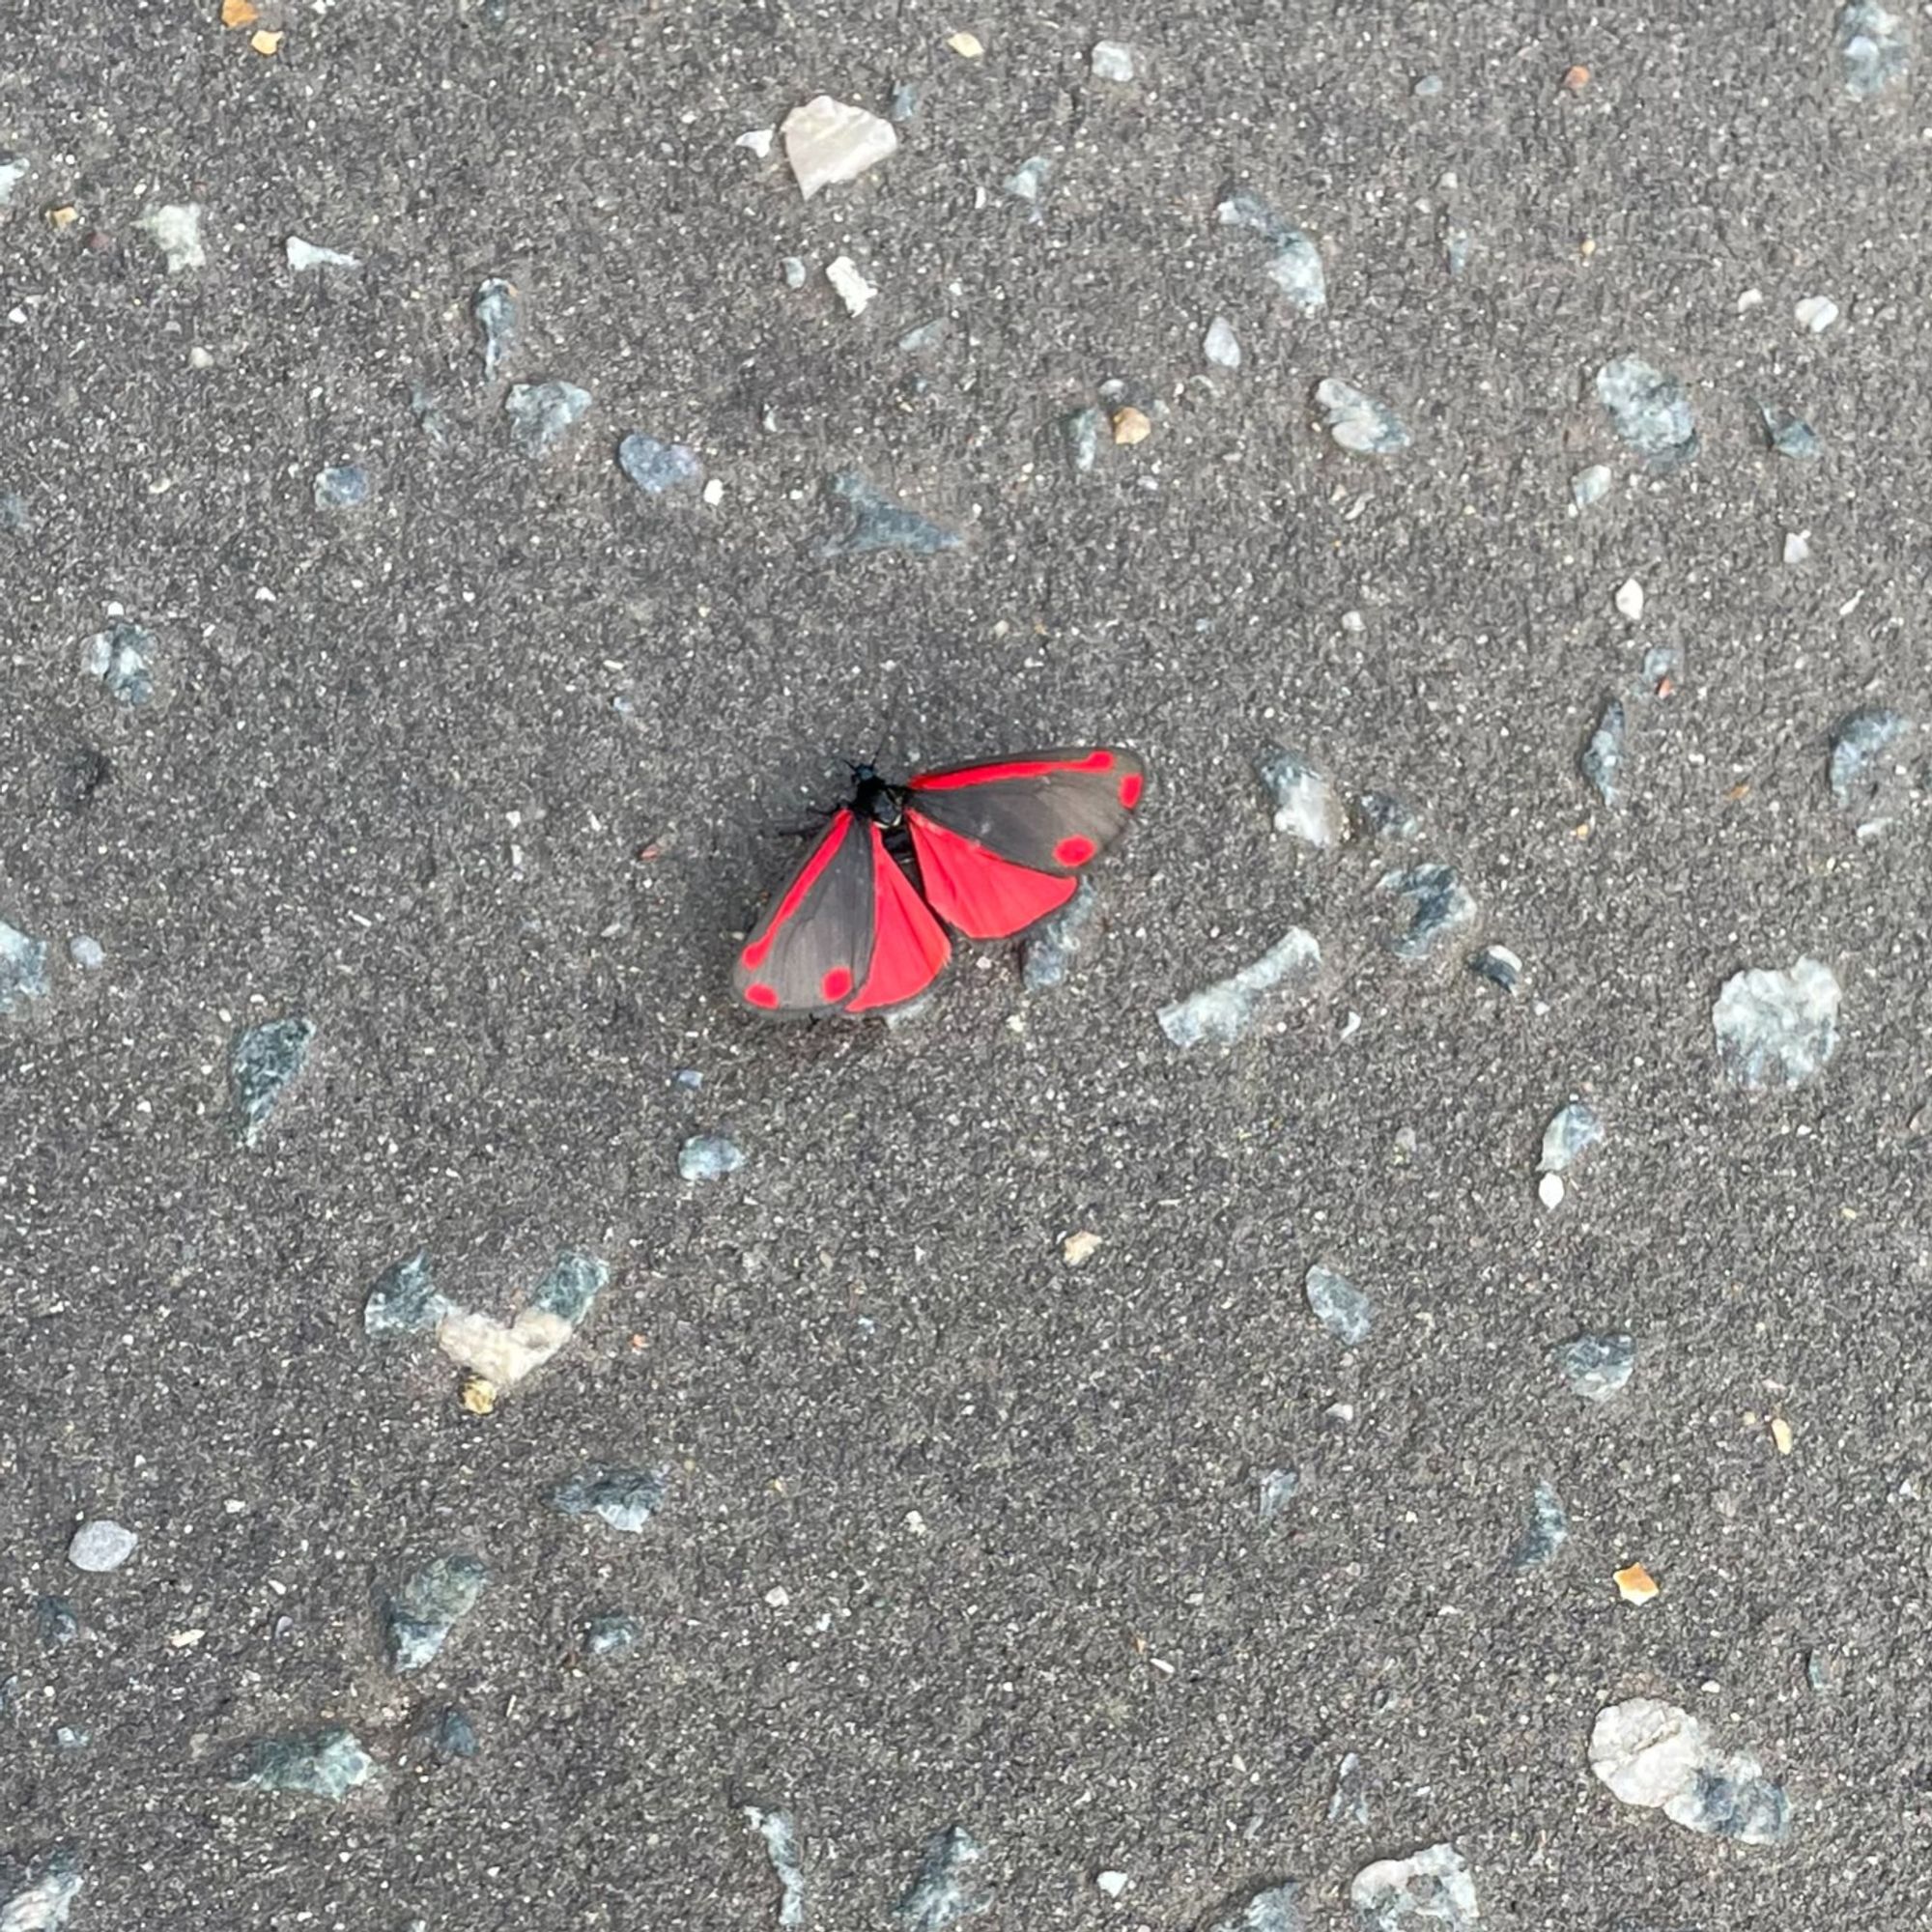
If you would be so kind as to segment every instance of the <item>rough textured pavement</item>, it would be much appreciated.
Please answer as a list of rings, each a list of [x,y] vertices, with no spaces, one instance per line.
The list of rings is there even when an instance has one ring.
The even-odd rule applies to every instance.
[[[1125,7],[1099,17],[879,6],[304,5],[233,31],[195,6],[14,14],[0,37],[0,151],[29,161],[0,216],[0,921],[47,945],[46,988],[0,1019],[1,1853],[81,1860],[71,1927],[767,1926],[781,1895],[745,1804],[796,1820],[813,1926],[885,1923],[935,1832],[964,1826],[998,1926],[1195,1928],[1289,1878],[1313,1927],[1347,1926],[1357,1869],[1444,1840],[1468,1862],[1486,1925],[1667,1931],[1908,1923],[1932,1832],[1925,1738],[1928,857],[1921,770],[1896,821],[1862,839],[1825,783],[1833,724],[1874,702],[1927,721],[1923,116],[1916,73],[1854,99],[1826,5]],[[1137,746],[1155,775],[1139,826],[1098,870],[1107,928],[1057,992],[1024,991],[1009,946],[975,949],[913,1024],[765,1028],[727,1008],[730,946],[797,852],[785,830],[884,735],[895,767],[1096,736]],[[369,1285],[419,1248],[451,1296],[507,1319],[562,1249],[600,1256],[611,1281],[565,1350],[480,1418],[428,1341],[364,1335]],[[1620,1804],[1589,1769],[1598,1710],[1637,1695],[1684,1706],[1789,1792],[1785,1843],[1728,1843]],[[1837,1052],[1804,1086],[1752,1095],[1721,1078],[1710,1014],[1727,977],[1804,954],[1842,983]],[[816,199],[735,141],[821,91],[880,112],[901,82],[923,89],[895,156]],[[1416,808],[1417,840],[1314,852],[1274,832],[1250,759],[1271,742]],[[1321,939],[1322,976],[1228,1048],[1170,1046],[1155,1009],[1260,954],[1294,923]],[[461,1550],[489,1566],[481,1601],[425,1670],[391,1672],[380,1606],[414,1566]],[[1656,470],[1616,441],[1591,384],[1624,354],[1680,377],[1698,416],[1695,459]],[[958,554],[824,559],[830,476],[854,470],[967,539]],[[347,1726],[383,1770],[339,1805],[230,1782],[258,1738]],[[308,1062],[247,1150],[237,1145],[227,1059],[240,1029],[289,1014],[315,1023]],[[1424,859],[1457,867],[1481,923],[1415,966],[1382,871]],[[1267,283],[1265,242],[1214,217],[1238,185],[1319,242],[1328,306],[1304,318]],[[586,1463],[669,1469],[665,1505],[635,1536],[548,1501]],[[1334,376],[1391,405],[1414,440],[1386,459],[1338,449],[1312,398]],[[511,447],[505,387],[555,378],[595,400],[550,456]],[[1636,1338],[1630,1387],[1600,1406],[1564,1389],[1548,1350],[1583,1330]],[[645,497],[612,460],[632,431],[692,445],[723,494]],[[1607,1124],[1553,1211],[1535,1191],[1544,1123],[1580,1094]],[[150,701],[121,703],[87,660],[116,608],[154,639]],[[1635,682],[1620,802],[1602,807],[1577,767],[1603,702]],[[1302,1279],[1321,1263],[1371,1297],[1374,1332],[1349,1350],[1310,1316]],[[1153,430],[1075,471],[1060,419],[1126,401]],[[524,340],[490,383],[470,304],[491,276],[518,290]],[[1546,1568],[1508,1567],[1546,1479],[1572,1533]],[[142,216],[193,202],[207,261],[172,273]],[[141,1538],[119,1571],[75,1572],[68,1537],[100,1516]],[[734,1177],[680,1182],[680,1143],[718,1130],[745,1150]],[[1810,463],[1767,448],[1758,402],[1802,414],[1825,443]],[[624,1610],[641,1631],[628,1658],[585,1657],[587,1620]],[[1525,962],[1514,999],[1464,969],[1488,939]],[[318,509],[319,469],[367,469],[362,508]],[[881,292],[854,318],[822,272],[842,252]],[[439,1759],[424,1725],[458,1706],[477,1755]],[[1346,1753],[1359,1754],[1367,1816],[1329,1806]],[[1135,48],[1131,84],[1089,71],[1098,37]],[[292,272],[290,235],[365,264]],[[1053,163],[1037,205],[1001,186],[1030,156]],[[1243,347],[1236,372],[1202,357],[1216,314]],[[1610,1575],[1640,1560],[1662,1592],[1631,1606]],[[1601,462],[1614,487],[1577,514],[1570,479]],[[1666,696],[1639,677],[1657,644],[1682,653]],[[45,1596],[70,1599],[80,1634],[48,1644]],[[1284,1468],[1300,1489],[1264,1521],[1262,1479]],[[1823,294],[1843,313],[1814,335],[1793,305]]]

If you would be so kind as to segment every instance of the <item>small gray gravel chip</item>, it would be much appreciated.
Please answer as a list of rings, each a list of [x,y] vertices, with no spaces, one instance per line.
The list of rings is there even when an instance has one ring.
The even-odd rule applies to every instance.
[[[593,1256],[574,1251],[564,1251],[531,1292],[527,1306],[554,1316],[574,1327],[581,1323],[609,1279],[609,1266]]]
[[[596,1515],[615,1530],[638,1534],[662,1507],[668,1493],[668,1471],[614,1468],[595,1464],[561,1483],[552,1493],[553,1506],[567,1516]]]
[[[498,277],[485,281],[478,289],[471,308],[482,337],[485,381],[495,381],[518,347],[521,328],[521,303],[514,286]]]
[[[1469,957],[1468,966],[1471,973],[1491,982],[1506,993],[1514,995],[1520,984],[1523,969],[1521,959],[1511,950],[1498,944],[1492,944],[1483,948]]]
[[[1477,905],[1451,867],[1438,863],[1427,863],[1385,874],[1379,882],[1381,889],[1406,898],[1413,911],[1407,930],[1390,944],[1397,957],[1408,963],[1419,963],[1429,957],[1446,938],[1475,922]]]
[[[69,954],[73,964],[84,971],[97,971],[104,966],[106,956],[103,949],[97,940],[87,934],[78,934],[69,940]]]
[[[575,384],[557,380],[532,384],[513,384],[504,402],[512,445],[524,456],[536,461],[559,449],[574,426],[592,404],[589,392]]]
[[[1634,1369],[1636,1353],[1634,1338],[1624,1333],[1582,1334],[1554,1348],[1553,1355],[1558,1372],[1571,1393],[1596,1404],[1611,1400],[1627,1385]]]
[[[1539,1481],[1533,1491],[1528,1522],[1510,1551],[1510,1568],[1520,1572],[1546,1567],[1555,1559],[1569,1536],[1569,1520],[1559,1494],[1548,1481]]]
[[[604,1661],[615,1661],[633,1653],[641,1641],[641,1631],[634,1618],[622,1613],[612,1613],[590,1618],[584,1628],[584,1651],[587,1656]]]
[[[1723,1072],[1732,1083],[1752,1090],[1798,1086],[1820,1072],[1835,1049],[1840,988],[1836,976],[1820,961],[1801,955],[1788,970],[1756,969],[1740,973],[1725,981],[1713,1008],[1713,1024]]]
[[[1419,815],[1407,802],[1399,796],[1384,792],[1371,792],[1359,795],[1355,804],[1355,817],[1365,835],[1378,841],[1402,842],[1417,837],[1422,827]]]
[[[428,1724],[427,1737],[431,1750],[438,1758],[447,1761],[471,1759],[478,1754],[479,1743],[472,1723],[459,1708],[448,1707],[435,1714]]]
[[[1319,1264],[1308,1268],[1303,1285],[1308,1306],[1328,1332],[1347,1347],[1355,1347],[1367,1339],[1374,1325],[1374,1312],[1370,1299],[1346,1277]]]
[[[1264,1473],[1259,1480],[1259,1515],[1264,1522],[1271,1521],[1298,1492],[1300,1486],[1298,1472],[1290,1468],[1277,1468]]]
[[[86,640],[83,663],[87,672],[100,680],[111,696],[124,705],[134,707],[149,703],[154,694],[152,667],[156,649],[154,638],[140,626],[120,620]]]
[[[1298,1888],[1290,1881],[1270,1885],[1212,1920],[1207,1932],[1303,1932],[1304,1920],[1298,1902]]]
[[[917,555],[929,555],[964,548],[962,536],[890,499],[865,476],[857,472],[840,472],[827,479],[827,496],[845,510],[844,527],[819,540],[815,554],[824,559],[851,558],[886,552],[902,552]]]
[[[1613,483],[1613,473],[1605,464],[1591,465],[1572,476],[1571,490],[1574,502],[1579,510],[1589,508],[1608,495]]]
[[[1658,1810],[1688,1831],[1761,1847],[1782,1843],[1790,1833],[1791,1804],[1785,1790],[1770,1778],[1752,1754],[1723,1752],[1698,1719],[1681,1708],[1652,1697],[1637,1697],[1599,1710],[1589,1741],[1590,1769],[1621,1804]]]
[[[1625,755],[1627,722],[1625,707],[1619,699],[1613,697],[1605,701],[1594,729],[1580,755],[1579,766],[1582,774],[1606,808],[1615,806],[1619,797],[1618,785]]]
[[[1596,393],[1616,434],[1632,449],[1661,469],[1690,460],[1697,448],[1693,412],[1683,383],[1637,356],[1622,356],[1603,365],[1595,379]]]
[[[1601,1117],[1587,1102],[1577,1101],[1567,1104],[1554,1115],[1547,1125],[1542,1140],[1537,1172],[1543,1174],[1565,1172],[1587,1150],[1605,1140],[1605,1128]]]
[[[1370,1822],[1368,1784],[1361,1758],[1356,1752],[1349,1751],[1339,1761],[1328,1809],[1328,1822],[1332,1824],[1346,1821],[1365,1828]]]
[[[940,1932],[967,1918],[988,1910],[993,1900],[974,1880],[970,1868],[983,1857],[983,1847],[962,1827],[956,1824],[937,1833],[925,1845],[914,1880],[895,1907],[896,1918],[913,1932]]]
[[[657,496],[683,489],[700,489],[705,477],[704,469],[694,451],[684,444],[661,442],[645,435],[635,433],[624,438],[618,446],[617,461],[625,475],[643,494]]]
[[[1854,99],[1865,100],[1905,78],[1909,65],[1909,46],[1900,17],[1875,0],[1850,0],[1838,16],[1835,38],[1846,92]]]
[[[425,1332],[437,1326],[451,1305],[435,1288],[432,1265],[426,1252],[420,1251],[385,1268],[369,1290],[362,1314],[365,1333],[378,1334]]]
[[[1067,902],[1029,931],[1022,943],[1022,983],[1031,991],[1047,991],[1062,984],[1097,927],[1101,907],[1100,897],[1089,879],[1083,878]]]
[[[318,1731],[266,1738],[255,1743],[236,1781],[265,1791],[318,1797],[337,1803],[378,1774],[378,1767],[352,1732],[340,1726]]]
[[[0,533],[22,538],[31,533],[34,527],[34,517],[26,499],[21,494],[14,491],[0,491]]]
[[[73,1567],[84,1572],[101,1574],[117,1571],[131,1556],[139,1542],[136,1533],[110,1520],[99,1519],[85,1521],[77,1528],[70,1542],[68,1556]]]
[[[1221,225],[1247,229],[1263,238],[1269,249],[1264,271],[1270,284],[1303,316],[1315,316],[1326,306],[1324,264],[1315,242],[1249,190],[1229,192],[1216,207],[1216,218]]]
[[[1406,1859],[1379,1861],[1358,1871],[1350,1887],[1350,1899],[1363,1927],[1370,1932],[1428,1932],[1428,1928],[1449,1928],[1449,1932],[1466,1932],[1482,1922],[1473,1882],[1464,1861],[1445,1842],[1425,1848]]]
[[[1760,404],[1759,412],[1770,446],[1776,452],[1793,460],[1806,461],[1818,459],[1823,453],[1823,442],[1809,424],[1801,418]]]
[[[303,1067],[317,1028],[304,1017],[286,1017],[248,1028],[238,1037],[230,1056],[230,1081],[238,1114],[238,1137],[243,1146],[252,1146],[282,1095]]]
[[[67,1648],[78,1640],[81,1629],[78,1617],[71,1601],[60,1596],[43,1596],[37,1600],[35,1610],[36,1633],[43,1649],[54,1650]]]
[[[48,992],[46,966],[48,951],[45,942],[35,939],[0,920],[0,1014],[11,1012],[30,1000],[43,1000]]]
[[[393,1669],[400,1675],[424,1669],[441,1650],[455,1625],[472,1610],[489,1579],[487,1566],[472,1554],[457,1553],[434,1559],[407,1578],[384,1606],[384,1634]]]
[[[1346,812],[1331,781],[1317,768],[1284,747],[1269,746],[1254,756],[1254,769],[1272,804],[1272,829],[1278,834],[1288,834],[1316,848],[1331,848],[1343,842],[1347,832]]]
[[[1107,419],[1103,412],[1096,407],[1088,407],[1070,412],[1061,418],[1060,427],[1067,446],[1067,461],[1077,474],[1093,470],[1098,455]]]
[[[314,478],[313,493],[316,508],[325,511],[347,511],[366,506],[372,495],[372,484],[367,469],[355,465],[342,465],[323,469]]]
[[[1156,1020],[1172,1044],[1185,1050],[1206,1042],[1230,1045],[1244,1037],[1261,1017],[1263,996],[1278,987],[1302,988],[1312,983],[1321,970],[1321,949],[1314,936],[1301,927],[1292,927],[1267,952],[1228,978],[1159,1009]]]
[[[727,1135],[708,1134],[689,1138],[679,1149],[678,1169],[681,1178],[688,1182],[715,1180],[737,1171],[745,1164],[746,1157],[742,1150]]]
[[[1117,84],[1129,84],[1136,78],[1133,49],[1124,43],[1101,40],[1093,46],[1090,57],[1091,70],[1095,78]]]
[[[1340,378],[1324,378],[1316,387],[1315,399],[1322,411],[1332,439],[1342,448],[1359,454],[1391,455],[1408,447],[1413,440],[1393,410]]]
[[[1876,795],[1875,770],[1886,753],[1911,730],[1910,721],[1899,712],[1882,707],[1863,707],[1843,717],[1833,729],[1829,767],[1829,782],[1833,800],[1842,810],[1864,810]]]
[[[78,1854],[70,1847],[60,1847],[33,1860],[21,1869],[0,1859],[0,1932],[58,1932],[68,1924],[70,1911],[83,1885],[83,1867]]]
[[[750,1828],[761,1838],[781,1889],[776,1923],[782,1932],[794,1932],[807,1924],[808,1881],[802,1859],[795,1822],[789,1813],[746,1804],[743,1811]]]

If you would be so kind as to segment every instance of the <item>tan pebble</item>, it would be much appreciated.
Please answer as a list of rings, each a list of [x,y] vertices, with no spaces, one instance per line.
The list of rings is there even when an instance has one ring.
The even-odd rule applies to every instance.
[[[492,1413],[497,1406],[497,1392],[496,1385],[485,1378],[473,1374],[465,1377],[460,1389],[459,1400],[463,1408],[473,1415],[486,1416]]]
[[[1659,1595],[1660,1587],[1642,1563],[1634,1563],[1615,1573],[1613,1579],[1623,1600],[1634,1605],[1645,1605]]]
[[[956,54],[965,59],[977,59],[982,56],[984,49],[979,39],[970,32],[962,31],[951,35],[946,44]]]
[[[1113,438],[1117,444],[1126,445],[1139,444],[1151,435],[1152,425],[1146,413],[1136,408],[1129,406],[1117,411],[1112,417]]]

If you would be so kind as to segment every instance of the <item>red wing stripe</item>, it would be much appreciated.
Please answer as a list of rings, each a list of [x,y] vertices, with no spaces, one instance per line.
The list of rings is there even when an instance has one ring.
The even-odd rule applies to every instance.
[[[874,886],[873,937],[870,967],[864,985],[844,1009],[851,1014],[901,1005],[923,991],[935,979],[951,954],[951,941],[887,849],[879,826],[870,823]]]
[[[986,764],[914,777],[907,781],[907,789],[953,789],[1012,780],[1045,777],[1061,773],[1104,773],[1114,768],[1115,759],[1112,752],[1100,748],[1076,760],[1023,760]]]
[[[906,812],[926,897],[939,916],[972,939],[1002,939],[1021,930],[1072,897],[1078,881],[1072,876],[1047,873],[1002,858],[982,845],[914,810]]]
[[[841,845],[854,820],[849,810],[841,810],[834,815],[832,823],[812,856],[801,869],[758,936],[745,947],[741,957],[746,968],[754,968],[764,960],[774,936],[796,911]]]

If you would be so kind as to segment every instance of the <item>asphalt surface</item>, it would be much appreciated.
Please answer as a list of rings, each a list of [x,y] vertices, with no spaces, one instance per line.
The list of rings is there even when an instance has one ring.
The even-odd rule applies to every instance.
[[[1272,1878],[1298,1880],[1311,1926],[1342,1927],[1358,1867],[1445,1839],[1469,1862],[1487,1925],[1678,1931],[1914,1923],[1932,1836],[1925,1673],[1928,970],[1925,813],[1861,842],[1824,784],[1831,725],[1874,700],[1926,720],[1923,139],[1915,81],[1851,99],[1823,6],[1127,8],[1094,18],[867,6],[292,7],[271,55],[196,7],[14,14],[0,43],[0,147],[31,162],[0,221],[0,477],[31,524],[0,538],[0,919],[50,945],[49,992],[0,1019],[0,1853],[81,1856],[73,1928],[775,1925],[779,1888],[739,1805],[783,1807],[803,1835],[814,1926],[882,1923],[933,1832],[967,1827],[1001,1926],[1195,1928]],[[893,767],[1094,738],[1136,746],[1153,773],[1140,824],[1099,869],[1107,929],[1058,992],[1025,993],[1009,947],[975,948],[915,1023],[769,1028],[728,1008],[730,947],[798,850],[784,829],[881,741]],[[1526,973],[1514,1001],[1442,957],[1406,966],[1369,844],[1315,855],[1273,834],[1249,758],[1278,739],[1356,790],[1400,791]],[[507,1317],[561,1249],[600,1255],[611,1279],[572,1343],[482,1418],[433,1350],[363,1335],[370,1282],[417,1248],[463,1302]],[[1788,1788],[1788,1843],[1727,1845],[1616,1803],[1587,1765],[1596,1711],[1638,1694],[1683,1704]],[[1753,1098],[1720,1080],[1710,1006],[1725,977],[1804,953],[1840,977],[1841,1043],[1818,1081]],[[879,110],[903,81],[924,89],[896,156],[806,205],[783,165],[731,145],[820,91]],[[1322,980],[1230,1049],[1171,1047],[1155,1009],[1259,954],[1297,923],[1322,942]],[[1626,353],[1681,376],[1699,416],[1696,461],[1654,476],[1610,436],[1590,379]],[[493,1580],[429,1670],[390,1672],[376,1605],[414,1563],[464,1549]],[[968,538],[958,554],[822,560],[829,476],[852,469]],[[346,1724],[384,1769],[340,1806],[227,1781],[256,1738]],[[293,1013],[317,1026],[309,1062],[250,1150],[236,1145],[226,1060],[240,1027]],[[1295,317],[1214,206],[1236,183],[1320,241],[1328,310]],[[1576,765],[1600,705],[1663,641],[1684,653],[1676,694],[1633,708],[1625,804],[1598,807]],[[637,1537],[551,1510],[548,1490],[588,1461],[669,1467],[668,1502]],[[532,463],[506,440],[506,379],[574,381],[595,400],[559,453]],[[1414,443],[1387,460],[1337,450],[1310,399],[1334,375],[1393,405]],[[1614,1404],[1577,1403],[1547,1351],[1582,1328],[1634,1334],[1639,1366]],[[646,499],[612,461],[629,431],[694,446],[723,497]],[[1056,423],[1114,379],[1154,428],[1075,474]],[[1574,1094],[1609,1124],[1553,1213],[1535,1195],[1542,1126]],[[119,705],[83,661],[117,605],[156,639],[152,702]],[[488,276],[515,283],[526,329],[503,381],[486,384],[470,302]],[[1371,1295],[1376,1330],[1345,1351],[1301,1299],[1316,1262]],[[1539,1478],[1563,1495],[1573,1535],[1547,1570],[1508,1571]],[[199,202],[207,265],[170,274],[142,213]],[[111,1576],[68,1567],[72,1526],[101,1515],[142,1539]],[[1759,398],[1804,414],[1827,445],[1811,465],[1765,449]],[[679,1144],[719,1130],[747,1153],[733,1178],[681,1183]],[[628,1660],[584,1660],[585,1620],[623,1609],[645,1631]],[[318,511],[314,473],[353,462],[375,478],[362,510]],[[473,1760],[436,1762],[421,1726],[452,1703],[477,1727]],[[854,319],[822,277],[845,252],[881,290]],[[290,272],[288,235],[360,256],[363,270]],[[1328,1815],[1338,1760],[1366,1774],[1369,1821]],[[43,1649],[35,1600],[71,1597],[82,1637]],[[1209,371],[1199,345],[1217,313],[1239,334],[1242,368]],[[1088,73],[1099,36],[1140,51],[1132,86]],[[1054,162],[1037,213],[1000,185],[1031,155]],[[1574,516],[1570,476],[1600,461],[1614,491]],[[1662,1591],[1635,1609],[1609,1577],[1640,1559]],[[1286,1466],[1301,1492],[1264,1523],[1260,1478]],[[1474,238],[1463,274],[1444,270],[1445,211]],[[1791,311],[1823,293],[1844,313],[1816,336]]]

